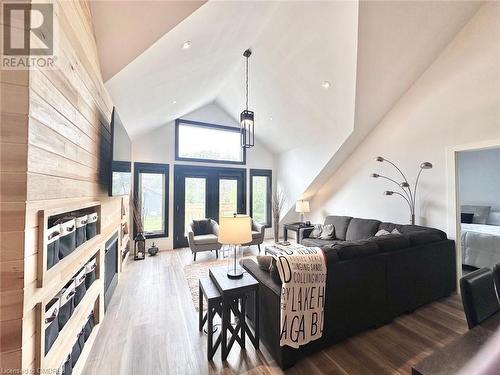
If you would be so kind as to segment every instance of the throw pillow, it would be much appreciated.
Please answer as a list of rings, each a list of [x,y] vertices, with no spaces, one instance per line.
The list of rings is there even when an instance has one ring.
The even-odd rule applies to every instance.
[[[257,255],[257,262],[259,266],[260,269],[265,271],[269,272],[270,270],[271,263],[273,258],[269,255]]]
[[[390,233],[390,232],[384,229],[382,229],[378,231],[375,235],[376,237],[385,235],[389,235]]]
[[[269,268],[270,275],[273,281],[278,284],[281,285],[282,283],[281,279],[279,275],[279,272],[276,265],[276,260],[273,258],[271,262],[270,269]]]
[[[401,233],[398,229],[394,228],[391,233],[392,234],[401,234]]]
[[[211,234],[211,226],[210,219],[204,219],[200,220],[193,220],[193,231],[195,236],[202,235]]]
[[[474,214],[472,213],[461,213],[461,223],[472,224],[473,222]]]
[[[309,236],[309,238],[320,238],[320,237],[322,233],[323,226],[320,224],[316,224],[315,226],[314,224],[314,228],[312,231]]]
[[[319,238],[325,240],[334,239],[335,237],[335,226],[334,228],[333,224],[326,224],[328,225],[324,225],[322,229],[322,232]]]

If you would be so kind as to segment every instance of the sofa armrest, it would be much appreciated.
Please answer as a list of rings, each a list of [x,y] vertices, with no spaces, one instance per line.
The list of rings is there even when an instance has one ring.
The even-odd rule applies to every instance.
[[[259,268],[258,264],[254,261],[250,259],[242,259],[241,264],[246,271],[250,274],[264,287],[270,290],[279,297],[281,296],[281,286],[272,280],[270,273]]]

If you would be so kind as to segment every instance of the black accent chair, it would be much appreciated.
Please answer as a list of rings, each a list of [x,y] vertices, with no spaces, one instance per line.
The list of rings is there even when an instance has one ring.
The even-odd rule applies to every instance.
[[[500,301],[500,263],[495,265],[493,271],[495,283],[496,288],[499,299]]]
[[[496,313],[500,311],[500,304],[495,289],[493,273],[491,269],[487,268],[483,268],[472,272],[461,278],[460,285],[462,297],[462,301],[469,328],[470,329],[478,325]]]

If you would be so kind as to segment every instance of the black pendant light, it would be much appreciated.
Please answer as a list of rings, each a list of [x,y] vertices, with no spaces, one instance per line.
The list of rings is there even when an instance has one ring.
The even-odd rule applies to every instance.
[[[248,109],[248,60],[251,55],[251,50],[247,49],[242,55],[246,58],[246,103],[245,110],[242,111],[240,115],[241,146],[245,148],[250,148],[254,146],[254,112],[249,110]]]

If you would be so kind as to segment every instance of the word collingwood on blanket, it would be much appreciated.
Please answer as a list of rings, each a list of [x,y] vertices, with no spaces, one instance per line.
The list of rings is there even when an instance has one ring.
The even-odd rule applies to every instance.
[[[324,318],[323,310],[325,302],[326,264],[323,252],[320,248],[312,247],[304,247],[299,245],[285,247],[275,246],[276,252],[275,258],[278,271],[282,281],[281,302],[281,313],[280,346],[286,345],[296,348],[322,337]]]

